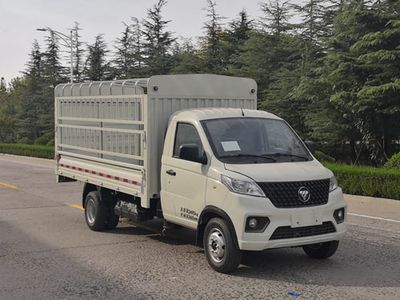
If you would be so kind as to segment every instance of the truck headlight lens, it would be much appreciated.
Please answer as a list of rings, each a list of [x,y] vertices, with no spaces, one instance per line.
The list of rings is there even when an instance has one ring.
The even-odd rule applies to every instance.
[[[261,197],[265,197],[264,193],[261,189],[255,182],[251,181],[245,181],[236,179],[223,175],[221,175],[221,181],[224,185],[228,187],[229,190],[236,193],[255,196]]]
[[[330,178],[330,182],[329,191],[331,192],[337,188],[338,186],[337,180],[336,180],[335,176],[333,176]]]

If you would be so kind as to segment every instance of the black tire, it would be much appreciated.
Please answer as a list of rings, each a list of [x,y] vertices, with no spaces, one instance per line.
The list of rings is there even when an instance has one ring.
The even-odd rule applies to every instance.
[[[107,207],[100,199],[100,195],[98,191],[93,191],[88,193],[85,199],[85,219],[88,226],[91,230],[96,231],[101,231],[106,228],[107,212]]]
[[[212,218],[207,224],[205,228],[204,236],[203,241],[204,250],[206,254],[207,260],[209,264],[212,268],[218,272],[223,273],[229,273],[237,269],[241,261],[242,256],[242,252],[236,245],[234,241],[234,233],[230,231],[226,221],[220,218]],[[223,249],[223,254],[219,253],[220,255],[219,257],[217,253],[219,250],[217,249]],[[218,240],[221,242],[219,243],[214,240],[212,243],[213,238]]]
[[[339,242],[340,241],[329,241],[331,242],[326,242],[322,243],[307,245],[303,246],[304,251],[309,257],[319,259],[325,259],[330,257],[335,254],[338,248]]]

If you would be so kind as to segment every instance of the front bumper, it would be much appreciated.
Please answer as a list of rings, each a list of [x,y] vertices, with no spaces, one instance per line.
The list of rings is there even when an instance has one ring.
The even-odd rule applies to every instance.
[[[310,207],[294,208],[276,208],[268,199],[264,198],[241,195],[229,193],[226,200],[230,203],[227,213],[230,215],[235,228],[239,247],[242,250],[258,251],[273,248],[288,247],[292,247],[341,239],[346,231],[346,226],[344,221],[338,225],[333,215],[335,210],[344,207],[347,213],[347,207],[344,201],[341,188],[338,188],[329,194],[328,204]],[[303,227],[319,225],[325,222],[333,222],[336,232],[302,237],[296,237],[281,239],[270,239],[272,235],[278,227],[284,226],[297,227]],[[267,217],[270,219],[270,223],[263,233],[253,233],[245,232],[246,220],[248,216]]]

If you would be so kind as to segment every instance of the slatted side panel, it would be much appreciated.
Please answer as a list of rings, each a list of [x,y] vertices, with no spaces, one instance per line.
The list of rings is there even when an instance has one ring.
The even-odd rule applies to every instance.
[[[143,111],[144,99],[145,95],[120,95],[115,96],[61,97],[56,98],[56,119],[57,149],[58,153],[64,154],[76,157],[90,159],[118,165],[143,167],[145,154],[143,149],[144,133]]]

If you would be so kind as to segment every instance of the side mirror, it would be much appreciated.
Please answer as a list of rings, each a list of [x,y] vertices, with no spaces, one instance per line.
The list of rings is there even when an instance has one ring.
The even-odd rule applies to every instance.
[[[179,158],[190,161],[197,162],[203,164],[207,164],[207,158],[204,151],[202,155],[199,154],[200,152],[199,146],[195,144],[184,144],[180,146],[179,151]]]
[[[317,144],[315,142],[307,140],[307,141],[304,142],[307,147],[308,148],[310,152],[314,154],[314,153],[316,149]]]

